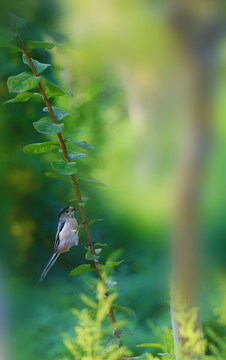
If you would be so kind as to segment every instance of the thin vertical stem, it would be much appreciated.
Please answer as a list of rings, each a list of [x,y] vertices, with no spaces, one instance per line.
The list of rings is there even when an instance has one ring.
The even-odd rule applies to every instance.
[[[86,234],[91,253],[95,256],[97,255],[95,251],[87,218],[84,206],[79,205],[81,214],[83,221]],[[30,55],[17,29],[9,19],[10,24],[13,28],[16,33],[17,33],[17,37],[19,41],[30,67],[35,77],[38,77],[38,74],[33,63]],[[115,316],[109,301],[109,294],[107,290],[105,293],[105,298],[109,305],[109,316],[115,338],[120,339],[119,347],[123,346],[122,345],[119,331],[117,327],[116,322]],[[47,96],[43,86],[40,81],[38,85],[43,98],[45,103],[49,111],[52,121],[57,124],[57,120],[53,111],[51,103]],[[62,134],[63,133],[59,133],[57,134],[65,159],[69,162],[71,162]],[[78,183],[74,174],[71,175],[73,186],[75,190],[78,202],[80,204],[82,203],[82,199],[81,194]],[[106,283],[101,271],[101,268],[98,260],[94,260],[94,262],[98,276],[103,285],[106,290],[107,288]],[[123,360],[123,356],[120,356],[120,359]]]

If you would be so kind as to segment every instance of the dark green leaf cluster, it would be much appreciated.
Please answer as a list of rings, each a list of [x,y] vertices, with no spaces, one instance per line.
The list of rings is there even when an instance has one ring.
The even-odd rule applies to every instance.
[[[19,74],[9,77],[7,83],[8,89],[10,93],[16,93],[15,97],[4,102],[9,103],[26,102],[31,99],[43,102],[48,106],[43,107],[43,112],[48,114],[37,121],[33,122],[34,129],[41,134],[52,135],[57,135],[63,132],[64,126],[63,122],[65,118],[71,117],[71,114],[60,108],[55,106],[48,105],[44,97],[48,99],[58,96],[68,95],[73,96],[72,92],[63,90],[55,84],[48,81],[43,74],[47,68],[51,66],[51,64],[42,63],[29,56],[25,49],[30,52],[36,49],[45,49],[50,50],[56,46],[60,46],[63,44],[41,41],[28,41],[25,47],[16,47],[18,51],[22,52],[22,60],[25,65],[29,67],[30,71],[25,71]],[[64,159],[52,162],[52,166],[56,173],[49,172],[45,173],[48,177],[59,180],[65,180],[71,183],[71,180],[67,176],[77,173],[78,169],[75,161],[86,157],[86,154],[69,151],[68,155],[71,161],[69,162]],[[58,148],[61,152],[59,143],[54,141],[44,141],[46,142],[27,145],[24,148],[24,152],[28,154],[39,154],[54,150]],[[2,46],[10,46],[15,47],[15,45],[10,42],[18,36],[17,32],[7,30],[5,33],[7,34],[1,42]],[[28,21],[9,13],[10,20],[14,25],[18,29],[25,25]],[[65,142],[72,143],[89,151],[95,148],[85,141],[77,141],[66,138]],[[100,181],[90,178],[81,178],[77,181],[86,181],[101,186],[105,186]],[[78,204],[84,206],[85,202]],[[42,87],[46,95],[43,94]]]

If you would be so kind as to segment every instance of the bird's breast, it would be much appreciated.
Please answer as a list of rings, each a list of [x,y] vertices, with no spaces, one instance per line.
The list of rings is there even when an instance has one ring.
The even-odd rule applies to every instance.
[[[64,226],[59,235],[60,241],[58,249],[59,252],[67,251],[70,247],[78,244],[78,230],[76,229],[77,225],[77,221],[75,219],[71,219],[67,221],[66,222]]]

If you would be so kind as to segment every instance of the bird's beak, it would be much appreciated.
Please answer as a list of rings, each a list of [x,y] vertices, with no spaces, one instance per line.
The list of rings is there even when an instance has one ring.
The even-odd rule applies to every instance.
[[[71,211],[75,211],[75,208],[71,207],[70,208]]]

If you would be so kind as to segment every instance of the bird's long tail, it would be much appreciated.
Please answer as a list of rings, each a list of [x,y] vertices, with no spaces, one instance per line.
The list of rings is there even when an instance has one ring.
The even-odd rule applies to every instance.
[[[43,281],[43,280],[46,276],[48,272],[53,265],[56,261],[60,254],[54,253],[50,260],[49,261],[41,275],[40,280],[39,278],[39,282]]]

